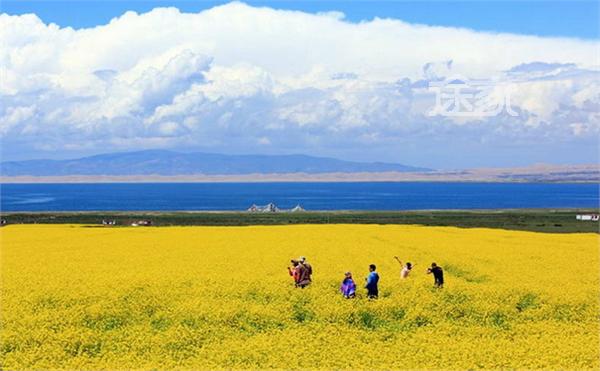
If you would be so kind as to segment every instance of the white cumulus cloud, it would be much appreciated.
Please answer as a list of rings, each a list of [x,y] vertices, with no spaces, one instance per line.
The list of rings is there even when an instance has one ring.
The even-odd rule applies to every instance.
[[[34,15],[0,15],[0,56],[1,80],[0,131],[5,156],[33,157],[156,147],[200,149],[221,152],[246,152],[261,151],[318,153],[358,159],[404,161],[419,165],[448,167],[463,157],[463,164],[510,163],[507,154],[530,157],[532,161],[584,161],[597,144],[600,127],[600,66],[598,41],[478,32],[466,29],[415,25],[392,19],[377,19],[356,23],[347,22],[339,12],[313,14],[251,6],[235,2],[192,14],[172,8],[158,8],[143,14],[128,12],[105,25],[77,30],[46,24]],[[516,116],[503,112],[491,117],[454,118],[429,115],[435,103],[435,95],[428,86],[452,76],[494,85],[493,94],[506,94],[498,89],[510,86],[510,105]],[[570,152],[579,147],[579,155]]]

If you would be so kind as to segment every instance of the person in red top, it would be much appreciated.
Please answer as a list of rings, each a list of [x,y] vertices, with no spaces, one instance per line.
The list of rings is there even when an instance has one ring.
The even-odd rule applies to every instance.
[[[293,268],[288,267],[288,271],[289,275],[293,277],[296,287],[304,288],[304,287],[308,286],[311,282],[309,271],[302,263],[297,260],[291,260]]]
[[[288,265],[288,272],[289,274],[294,280],[296,286],[299,280],[299,262],[296,260],[292,259],[291,262],[293,268],[290,268]]]

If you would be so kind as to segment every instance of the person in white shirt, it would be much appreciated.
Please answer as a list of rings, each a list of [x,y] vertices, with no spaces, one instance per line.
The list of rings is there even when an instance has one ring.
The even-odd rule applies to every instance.
[[[393,257],[398,261],[398,262],[402,268],[400,274],[401,278],[404,279],[408,278],[409,275],[413,267],[413,265],[409,262],[407,262],[404,266],[398,257],[396,256]]]

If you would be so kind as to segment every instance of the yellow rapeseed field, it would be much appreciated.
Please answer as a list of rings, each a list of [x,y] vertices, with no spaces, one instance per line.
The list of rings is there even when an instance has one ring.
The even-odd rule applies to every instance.
[[[1,329],[0,361],[2,370],[45,369],[367,369],[599,369],[599,237],[595,234],[550,234],[484,229],[462,229],[446,227],[355,225],[330,225],[215,227],[106,228],[70,225],[12,225],[1,229]],[[286,270],[289,260],[304,254],[314,267],[314,284],[306,289],[295,289]],[[369,263],[376,263],[381,277],[379,300],[368,301],[362,288]],[[344,300],[337,290],[346,270],[352,271],[361,288],[356,299]],[[424,271],[433,260],[445,269],[446,286],[442,289],[433,289],[433,278]],[[401,281],[395,255],[416,265],[409,279]]]

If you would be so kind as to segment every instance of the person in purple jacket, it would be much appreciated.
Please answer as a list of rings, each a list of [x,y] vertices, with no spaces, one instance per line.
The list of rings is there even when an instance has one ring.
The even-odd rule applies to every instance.
[[[356,293],[356,285],[352,277],[352,276],[351,272],[345,272],[345,277],[341,285],[340,290],[345,298],[354,298]]]

